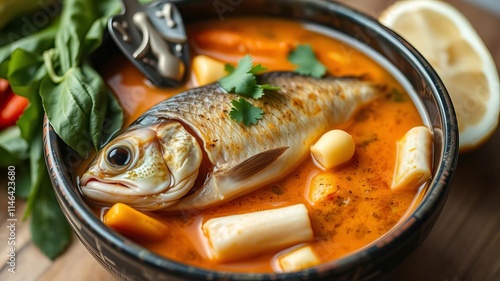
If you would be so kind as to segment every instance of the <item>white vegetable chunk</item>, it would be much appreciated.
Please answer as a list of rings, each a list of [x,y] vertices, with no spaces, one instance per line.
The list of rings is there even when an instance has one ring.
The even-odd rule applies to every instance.
[[[197,55],[193,60],[193,65],[192,63],[193,70],[199,85],[202,86],[214,82],[227,75],[224,69],[224,63],[204,55]]]
[[[323,169],[329,169],[342,164],[350,160],[354,154],[355,150],[355,142],[350,134],[341,130],[332,130],[321,136],[321,137],[310,149],[314,159]]]
[[[280,208],[237,215],[209,219],[202,227],[205,234],[208,238],[212,249],[213,259],[220,261],[230,261],[250,257],[272,250],[278,250],[301,243],[313,240],[313,233],[307,209],[303,203],[291,206]]]
[[[430,164],[431,160],[432,138],[431,134],[428,128],[423,126],[419,126],[411,129],[397,142],[397,155],[395,169],[392,184],[391,186],[392,190],[411,190],[417,188],[430,179],[431,175],[431,169]]]
[[[288,272],[297,271],[312,267],[319,264],[320,261],[310,246],[305,246],[291,252],[277,259],[281,268],[284,272]]]

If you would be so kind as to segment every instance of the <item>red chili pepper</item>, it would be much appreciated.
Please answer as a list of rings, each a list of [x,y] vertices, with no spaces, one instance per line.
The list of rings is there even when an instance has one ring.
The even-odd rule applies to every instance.
[[[2,109],[6,103],[12,93],[9,83],[4,79],[0,79],[0,109]]]
[[[15,124],[29,103],[29,101],[27,98],[14,94],[9,86],[8,82],[6,80],[0,79],[0,130],[7,127]]]
[[[9,89],[9,84],[7,80],[3,79],[0,78],[0,95],[1,95]]]

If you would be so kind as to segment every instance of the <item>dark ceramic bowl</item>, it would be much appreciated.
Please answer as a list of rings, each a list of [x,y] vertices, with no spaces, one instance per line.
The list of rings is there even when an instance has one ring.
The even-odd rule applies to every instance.
[[[317,24],[340,32],[370,47],[384,57],[400,70],[410,83],[419,97],[429,118],[429,122],[434,134],[434,161],[432,181],[423,198],[415,210],[403,221],[386,235],[373,244],[344,258],[296,273],[278,274],[246,274],[211,271],[168,260],[149,251],[107,228],[92,212],[79,193],[71,173],[75,162],[79,162],[74,153],[58,137],[46,120],[44,127],[45,149],[46,159],[57,198],[68,220],[81,241],[98,262],[116,276],[125,280],[359,280],[378,279],[385,276],[427,236],[442,210],[450,184],[450,180],[456,166],[458,151],[458,138],[457,123],[451,101],[440,79],[431,67],[414,48],[394,33],[381,25],[373,18],[334,2],[307,0],[285,0],[273,1],[256,0],[252,1],[176,1],[185,21],[245,15],[262,15],[287,18]],[[222,12],[215,9],[216,2],[226,3],[230,8]]]

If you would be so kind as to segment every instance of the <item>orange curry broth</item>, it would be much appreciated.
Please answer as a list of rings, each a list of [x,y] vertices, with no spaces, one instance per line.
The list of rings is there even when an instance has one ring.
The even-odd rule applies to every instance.
[[[321,62],[327,67],[330,74],[338,76],[358,76],[386,87],[387,94],[357,114],[352,121],[339,127],[352,135],[356,143],[356,151],[352,160],[338,168],[326,171],[319,170],[309,158],[284,179],[222,205],[195,213],[163,214],[149,214],[167,224],[170,230],[163,240],[155,242],[141,240],[136,242],[158,254],[174,260],[208,269],[244,272],[272,272],[276,267],[277,251],[238,261],[219,263],[210,259],[210,248],[201,228],[202,224],[210,218],[250,212],[301,203],[307,205],[316,241],[309,243],[322,263],[342,257],[370,244],[390,230],[403,216],[414,200],[416,192],[392,192],[390,188],[396,156],[396,141],[413,127],[422,125],[422,120],[411,100],[394,78],[372,60],[353,48],[326,36],[307,30],[299,23],[283,20],[263,18],[240,18],[191,24],[188,28],[192,56],[204,54],[224,62],[234,64],[247,53],[251,54],[256,63],[261,63],[270,70],[293,70],[294,66],[287,59],[287,54],[298,44],[310,44]],[[127,125],[153,105],[188,88],[198,86],[195,77],[191,74],[185,86],[177,89],[160,89],[153,87],[124,57],[118,56],[102,71],[108,84],[116,94],[125,111]],[[309,184],[313,177],[322,174],[334,177],[338,191],[313,206],[308,198]],[[394,89],[404,94],[395,98],[390,94]],[[95,209],[99,215],[102,210]]]

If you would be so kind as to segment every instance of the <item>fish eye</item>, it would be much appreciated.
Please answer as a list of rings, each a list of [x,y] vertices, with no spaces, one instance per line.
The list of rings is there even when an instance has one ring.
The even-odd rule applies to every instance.
[[[107,156],[107,160],[110,165],[116,168],[122,168],[128,165],[131,161],[131,152],[128,147],[122,146],[118,146],[111,148],[108,152]]]

